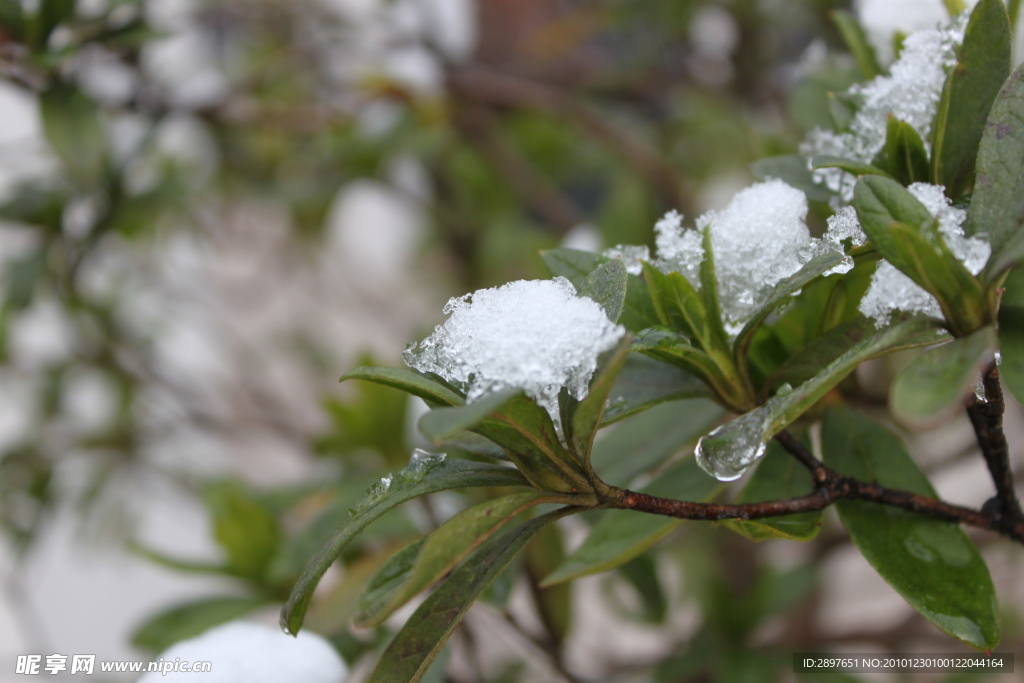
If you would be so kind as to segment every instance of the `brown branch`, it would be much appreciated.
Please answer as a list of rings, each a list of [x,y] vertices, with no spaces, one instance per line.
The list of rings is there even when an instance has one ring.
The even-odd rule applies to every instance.
[[[967,412],[975,432],[979,446],[996,488],[996,495],[986,503],[983,508],[1009,527],[1024,523],[1024,515],[1016,495],[1012,473],[1009,462],[1009,449],[1002,425],[1002,418],[1005,407],[999,379],[998,368],[993,362],[982,375],[982,380],[985,399],[981,400],[972,397],[967,406]]]
[[[664,158],[656,147],[614,123],[606,116],[562,90],[534,81],[507,75],[477,66],[470,66],[449,70],[448,85],[453,92],[493,105],[532,109],[575,122],[604,144],[649,181],[667,200],[685,213],[693,207],[691,194],[684,180]]]

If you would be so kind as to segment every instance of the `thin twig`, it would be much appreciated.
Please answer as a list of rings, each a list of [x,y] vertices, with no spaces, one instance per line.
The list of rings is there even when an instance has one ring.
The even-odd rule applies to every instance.
[[[1019,501],[1016,496],[1012,473],[1009,462],[1009,449],[1002,425],[1002,418],[1005,407],[999,380],[998,368],[993,362],[982,375],[984,394],[984,401],[972,397],[967,406],[967,412],[975,432],[979,446],[996,488],[996,495],[986,503],[983,509],[987,510],[1007,526],[1024,523],[1024,518]]]

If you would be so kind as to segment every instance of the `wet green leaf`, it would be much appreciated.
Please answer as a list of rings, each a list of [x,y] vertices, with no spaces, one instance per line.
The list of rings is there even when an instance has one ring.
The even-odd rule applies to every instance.
[[[612,259],[592,271],[585,279],[579,291],[580,296],[585,296],[597,302],[602,308],[610,320],[617,322],[624,309],[628,281],[626,269],[622,262],[617,259]]]
[[[812,492],[813,488],[810,472],[774,440],[768,444],[766,452],[754,473],[749,479],[736,500],[738,504],[777,500],[805,495]],[[803,513],[753,520],[728,520],[721,523],[752,541],[779,538],[804,542],[816,538],[822,522],[822,512]]]
[[[871,164],[834,156],[826,155],[821,155],[813,158],[811,163],[814,169],[835,168],[839,168],[849,173],[858,177],[866,175],[877,175],[885,177],[891,177],[887,172]]]
[[[389,486],[383,490],[373,490],[355,510],[348,521],[308,564],[295,585],[281,615],[281,625],[286,631],[295,634],[300,629],[314,589],[323,575],[350,542],[367,526],[389,510],[411,499],[439,491],[480,486],[527,486],[525,478],[518,471],[503,466],[452,459],[447,459],[427,469],[422,475],[405,476],[401,473],[394,475]]]
[[[465,401],[463,397],[440,382],[424,374],[412,370],[397,368],[363,366],[354,369],[346,373],[340,378],[341,382],[351,379],[361,379],[396,388],[423,399],[430,404],[444,406],[462,406]]]
[[[601,425],[608,399],[619,373],[622,369],[630,351],[631,338],[627,335],[616,348],[608,352],[601,368],[592,382],[586,397],[578,403],[572,417],[571,441],[576,454],[588,463],[595,435]]]
[[[628,562],[653,547],[681,524],[682,520],[626,510],[608,510],[593,528],[583,544],[572,553],[559,568],[545,579],[543,585],[549,586],[584,576],[609,570]],[[722,484],[703,473],[692,458],[688,458],[658,476],[653,483],[643,489],[645,493],[681,500],[705,501],[722,489]]]
[[[961,408],[971,386],[978,378],[982,367],[991,361],[993,351],[996,345],[996,335],[993,327],[985,327],[969,336],[957,339],[922,353],[896,377],[890,391],[890,407],[895,417],[911,424],[933,420],[955,409]]]
[[[457,514],[430,534],[422,545],[414,544],[401,550],[379,570],[371,580],[359,602],[359,610],[354,618],[358,626],[376,626],[422,591],[435,583],[472,551],[517,515],[538,504],[558,500],[533,491],[505,496],[476,505]]]
[[[917,182],[928,182],[932,176],[928,156],[923,143],[916,130],[909,124],[890,115],[888,119],[885,146],[885,153],[888,164],[888,174],[902,184],[907,185]]]
[[[865,176],[860,178],[855,188],[853,204],[857,212],[862,228],[874,247],[896,268],[913,277],[910,266],[905,260],[892,235],[892,229],[895,224],[901,223],[921,229],[921,226],[935,226],[935,220],[924,206],[907,190],[895,180],[879,176]]]
[[[545,526],[560,517],[572,513],[573,509],[562,509],[505,529],[478,546],[465,560],[422,604],[388,645],[367,683],[415,683],[419,681],[463,617],[481,593],[509,564],[528,542]]]
[[[853,542],[876,571],[922,615],[944,632],[979,650],[993,650],[999,641],[999,617],[995,591],[985,562],[964,532],[955,524],[928,518],[900,509],[869,502],[850,500],[836,503],[839,515]],[[928,496],[935,496],[934,489],[896,436],[870,419],[844,407],[836,407],[827,412],[822,433],[822,446],[825,464],[848,476]]]
[[[566,277],[578,291],[582,290],[587,277],[595,270],[603,264],[610,261],[606,257],[587,251],[563,248],[541,251],[541,257],[553,277]]]
[[[946,80],[936,115],[931,157],[934,165],[934,183],[945,186],[947,196],[956,199],[971,189],[979,143],[994,100],[1010,72],[1011,32],[1006,6],[1002,0],[982,0],[973,8],[958,55],[958,61]]]
[[[622,369],[616,378],[608,397],[608,403],[602,419],[602,426],[610,424],[665,402],[691,398],[705,398],[709,396],[707,385],[695,376],[674,366],[635,353],[627,356]]]
[[[993,103],[978,149],[975,184],[965,230],[969,235],[986,233],[992,248],[992,254],[983,276],[990,282],[1003,272],[1024,258],[1024,194],[1019,191],[1024,185],[1024,106],[1024,64],[1018,66],[1008,78]]]
[[[470,430],[492,414],[500,411],[512,400],[523,395],[521,389],[504,389],[487,395],[471,403],[455,406],[436,408],[422,416],[418,424],[420,431],[435,444],[439,444],[464,430]]]
[[[219,597],[199,600],[180,605],[150,618],[139,627],[130,638],[134,646],[156,653],[163,652],[176,643],[197,636],[213,627],[236,619],[252,612],[268,604],[268,599],[243,597]]]

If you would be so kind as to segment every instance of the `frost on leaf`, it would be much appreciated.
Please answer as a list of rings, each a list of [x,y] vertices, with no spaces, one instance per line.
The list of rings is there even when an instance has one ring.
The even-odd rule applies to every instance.
[[[621,260],[628,273],[634,275],[640,275],[642,271],[641,261],[650,261],[650,255],[648,247],[644,246],[626,245],[618,245],[614,247],[606,250],[601,255],[607,258]]]
[[[891,314],[896,311],[924,314],[935,317],[942,317],[941,307],[934,297],[886,261],[880,261],[867,291],[859,306],[859,310],[866,316],[875,320],[877,328],[881,328],[888,322]],[[972,274],[976,275],[984,268],[992,249],[982,234],[967,238],[962,227],[967,214],[964,210],[951,206],[942,186],[925,183],[914,183],[908,187],[909,192],[936,218],[941,238],[950,250]]]
[[[862,104],[846,131],[839,133],[818,128],[810,133],[800,147],[801,154],[809,158],[821,155],[837,156],[868,164],[884,146],[889,115],[909,124],[924,142],[928,139],[948,70],[956,65],[956,48],[962,41],[969,13],[965,11],[948,25],[913,32],[905,39],[900,57],[890,68],[890,73],[851,88],[846,92]],[[836,192],[844,203],[851,202],[856,177],[837,168],[814,170],[815,180]]]
[[[696,231],[685,229],[682,224],[683,217],[673,209],[655,224],[657,256],[659,260],[657,264],[658,268],[665,272],[679,272],[699,289],[699,267],[704,257],[701,235]]]
[[[431,336],[405,350],[404,359],[409,366],[420,371],[434,373],[464,390],[470,402],[492,392],[510,388],[521,389],[545,408],[558,424],[558,393],[563,386],[577,400],[585,397],[600,354],[612,348],[626,331],[608,319],[601,306],[589,298],[578,296],[569,280],[559,277],[553,280],[515,281],[497,288],[482,290],[450,300],[443,310],[451,316]]]

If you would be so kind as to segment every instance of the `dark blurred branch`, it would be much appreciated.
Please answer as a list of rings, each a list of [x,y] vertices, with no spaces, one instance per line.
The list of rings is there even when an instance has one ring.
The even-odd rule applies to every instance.
[[[1024,524],[1024,515],[1016,495],[1009,459],[1009,447],[1001,424],[1005,407],[999,379],[998,367],[993,362],[982,375],[985,401],[972,397],[967,407],[967,413],[974,428],[978,443],[996,488],[996,495],[986,503],[983,509],[994,515],[1007,529]]]
[[[448,87],[457,94],[493,105],[532,109],[572,121],[615,152],[619,157],[647,179],[674,206],[686,213],[690,212],[693,205],[690,193],[684,181],[666,161],[660,152],[645,140],[634,135],[591,106],[583,103],[571,94],[537,82],[503,74],[477,66],[453,68],[448,73]]]

